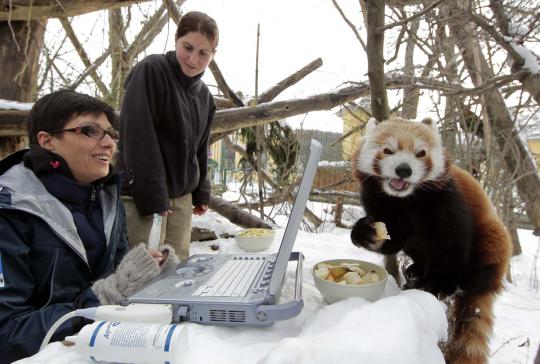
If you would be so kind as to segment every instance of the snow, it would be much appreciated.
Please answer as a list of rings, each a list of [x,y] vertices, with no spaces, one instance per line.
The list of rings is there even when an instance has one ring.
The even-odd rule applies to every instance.
[[[325,221],[323,232],[318,233],[299,231],[294,250],[301,251],[305,256],[302,291],[304,307],[299,316],[288,320],[277,322],[270,328],[222,327],[187,323],[188,340],[184,351],[182,363],[286,364],[298,363],[321,364],[347,362],[360,363],[401,363],[406,364],[429,363],[445,363],[436,342],[445,340],[447,327],[445,315],[445,306],[429,294],[417,290],[401,291],[390,278],[382,298],[372,303],[359,298],[350,298],[330,305],[325,303],[314,285],[310,270],[313,265],[323,260],[340,258],[363,259],[382,265],[382,256],[355,247],[350,243],[349,230],[338,228]],[[491,344],[491,364],[514,363],[532,364],[540,340],[540,297],[537,278],[539,241],[529,230],[519,230],[523,254],[512,259],[513,284],[508,283],[505,290],[496,303],[494,311],[496,318],[494,334]],[[66,347],[59,343],[51,343],[44,351],[17,363],[21,364],[54,363],[91,363],[77,355],[72,347]],[[210,210],[206,215],[194,218],[194,225],[230,234],[240,229]],[[232,238],[218,238],[219,251],[214,251],[209,247],[217,241],[192,243],[192,253],[209,253],[217,254],[242,252]],[[291,262],[280,301],[285,302],[293,297],[295,264]],[[310,202],[309,207],[320,216],[329,206]],[[284,228],[276,231],[276,238],[268,252],[277,251]],[[349,215],[356,219],[360,209],[352,207]],[[276,220],[282,225],[286,218]]]
[[[318,165],[320,166],[318,167],[347,167],[351,164],[350,163],[349,161],[320,161]]]
[[[2,99],[0,99],[0,110],[30,110],[33,104],[34,103],[24,103],[13,101]]]
[[[510,22],[509,25],[508,29],[509,33],[515,36],[525,36],[531,33],[531,30],[527,27],[521,24],[514,23]]]
[[[523,68],[534,74],[540,74],[540,66],[537,55],[527,47],[523,45],[517,44],[515,39],[507,36],[503,36],[504,40],[508,42],[511,47],[523,58],[524,62]]]
[[[518,45],[512,42],[510,44],[516,51],[524,60],[524,64],[523,67],[529,71],[534,74],[540,74],[540,65],[537,58],[533,52],[528,48],[524,46]]]

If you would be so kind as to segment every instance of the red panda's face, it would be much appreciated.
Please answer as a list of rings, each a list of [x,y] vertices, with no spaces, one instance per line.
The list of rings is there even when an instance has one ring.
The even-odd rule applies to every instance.
[[[396,118],[385,121],[377,125],[374,119],[371,119],[366,128],[366,134],[357,159],[357,168],[362,173],[380,178],[383,189],[388,195],[399,197],[405,197],[411,194],[421,183],[437,179],[444,173],[445,165],[445,159],[440,136],[434,126],[426,125],[427,120],[421,123]]]

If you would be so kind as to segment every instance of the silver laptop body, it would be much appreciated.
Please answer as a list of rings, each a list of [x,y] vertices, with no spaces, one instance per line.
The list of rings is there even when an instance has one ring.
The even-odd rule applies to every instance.
[[[127,303],[139,303],[172,304],[174,308],[174,322],[189,321],[204,324],[235,326],[269,326],[276,321],[290,318],[299,314],[303,306],[301,294],[301,286],[303,257],[301,253],[292,251],[295,240],[309,195],[323,146],[316,140],[311,140],[310,155],[296,197],[295,202],[277,254],[199,254],[193,255],[173,269],[163,273],[140,290],[127,299]],[[283,282],[289,260],[297,260],[295,296],[291,302],[276,304]]]

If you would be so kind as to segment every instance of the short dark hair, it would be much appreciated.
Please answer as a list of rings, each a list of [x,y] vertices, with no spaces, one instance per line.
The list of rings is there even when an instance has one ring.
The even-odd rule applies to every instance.
[[[27,120],[27,131],[29,139],[31,145],[38,145],[37,134],[41,131],[51,132],[51,131],[63,129],[70,120],[80,115],[91,114],[98,116],[103,113],[114,128],[118,128],[118,121],[114,109],[106,103],[94,97],[66,89],[62,89],[43,96],[35,102],[28,115]]]
[[[213,48],[212,52],[216,50],[219,40],[219,30],[216,21],[211,17],[205,13],[197,11],[191,11],[182,16],[178,25],[175,36],[175,40],[190,32],[198,32],[206,36],[211,41]]]

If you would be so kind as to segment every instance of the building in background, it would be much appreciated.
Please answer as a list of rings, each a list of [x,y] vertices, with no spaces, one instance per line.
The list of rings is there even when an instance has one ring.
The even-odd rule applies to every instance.
[[[530,150],[536,163],[537,170],[540,171],[540,133],[531,136],[527,138],[527,142]]]

